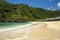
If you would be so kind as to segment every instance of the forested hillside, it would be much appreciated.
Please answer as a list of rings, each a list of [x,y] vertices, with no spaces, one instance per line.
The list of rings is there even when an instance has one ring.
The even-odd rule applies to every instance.
[[[55,17],[60,16],[60,10],[53,11],[51,10],[46,10],[42,8],[38,8],[32,7],[26,4],[12,4],[2,0],[0,0],[0,22],[23,22],[36,21],[40,21],[38,20],[45,19]]]

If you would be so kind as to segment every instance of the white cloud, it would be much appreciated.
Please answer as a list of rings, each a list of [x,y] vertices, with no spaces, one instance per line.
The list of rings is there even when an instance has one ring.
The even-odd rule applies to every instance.
[[[46,9],[49,10],[50,10],[50,8]]]
[[[50,10],[55,11],[56,9],[51,6],[51,7],[46,10]]]
[[[50,10],[57,10],[52,6],[50,6]]]
[[[59,3],[58,1],[57,6],[60,7],[60,2]]]

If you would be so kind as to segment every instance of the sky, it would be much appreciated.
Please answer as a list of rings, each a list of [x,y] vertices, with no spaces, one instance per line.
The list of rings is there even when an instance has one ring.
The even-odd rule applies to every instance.
[[[28,5],[33,7],[37,7],[49,10],[53,10],[60,9],[60,0],[5,0],[8,2],[14,4],[19,4],[23,3],[24,4],[28,4]]]

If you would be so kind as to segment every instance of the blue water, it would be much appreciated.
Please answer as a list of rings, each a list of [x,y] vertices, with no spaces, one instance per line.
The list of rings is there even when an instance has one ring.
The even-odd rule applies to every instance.
[[[28,24],[29,23],[25,23],[17,22],[0,22],[0,29],[10,28],[15,27],[17,27],[19,25],[20,26]]]

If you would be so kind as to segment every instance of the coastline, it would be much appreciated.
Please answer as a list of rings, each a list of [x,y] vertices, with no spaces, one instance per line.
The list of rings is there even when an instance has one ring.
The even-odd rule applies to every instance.
[[[37,23],[45,23],[45,24],[49,24],[50,23],[51,24],[51,23],[60,22],[60,21],[47,21],[47,22],[29,22],[29,24],[18,26],[12,28],[0,29],[0,33],[2,31],[14,30],[14,29],[25,28],[30,26],[34,24],[37,24]],[[50,27],[47,27],[50,28]],[[49,26],[49,25],[48,25]]]
[[[36,40],[34,39],[39,40],[53,40],[57,39],[60,40],[60,20],[59,22],[57,21],[55,22],[30,22],[30,24],[25,25],[20,27],[20,26],[15,27],[15,28],[3,30],[0,31],[0,39],[3,40]]]
[[[28,22],[31,24],[27,24],[22,26],[17,26],[12,28],[0,29],[0,33],[2,31],[14,30],[15,29],[26,27],[30,26],[39,22]]]
[[[25,38],[27,37],[29,30],[31,30],[31,27],[30,26],[34,24],[37,24],[39,22],[30,22],[30,24],[25,25],[21,26],[13,27],[15,28],[4,29],[0,30],[0,39],[2,40],[13,40]],[[32,28],[34,28],[33,26]],[[19,36],[18,37],[18,35],[19,35]],[[3,36],[3,37],[2,38],[2,36]],[[8,39],[6,39],[6,38],[7,38]]]

